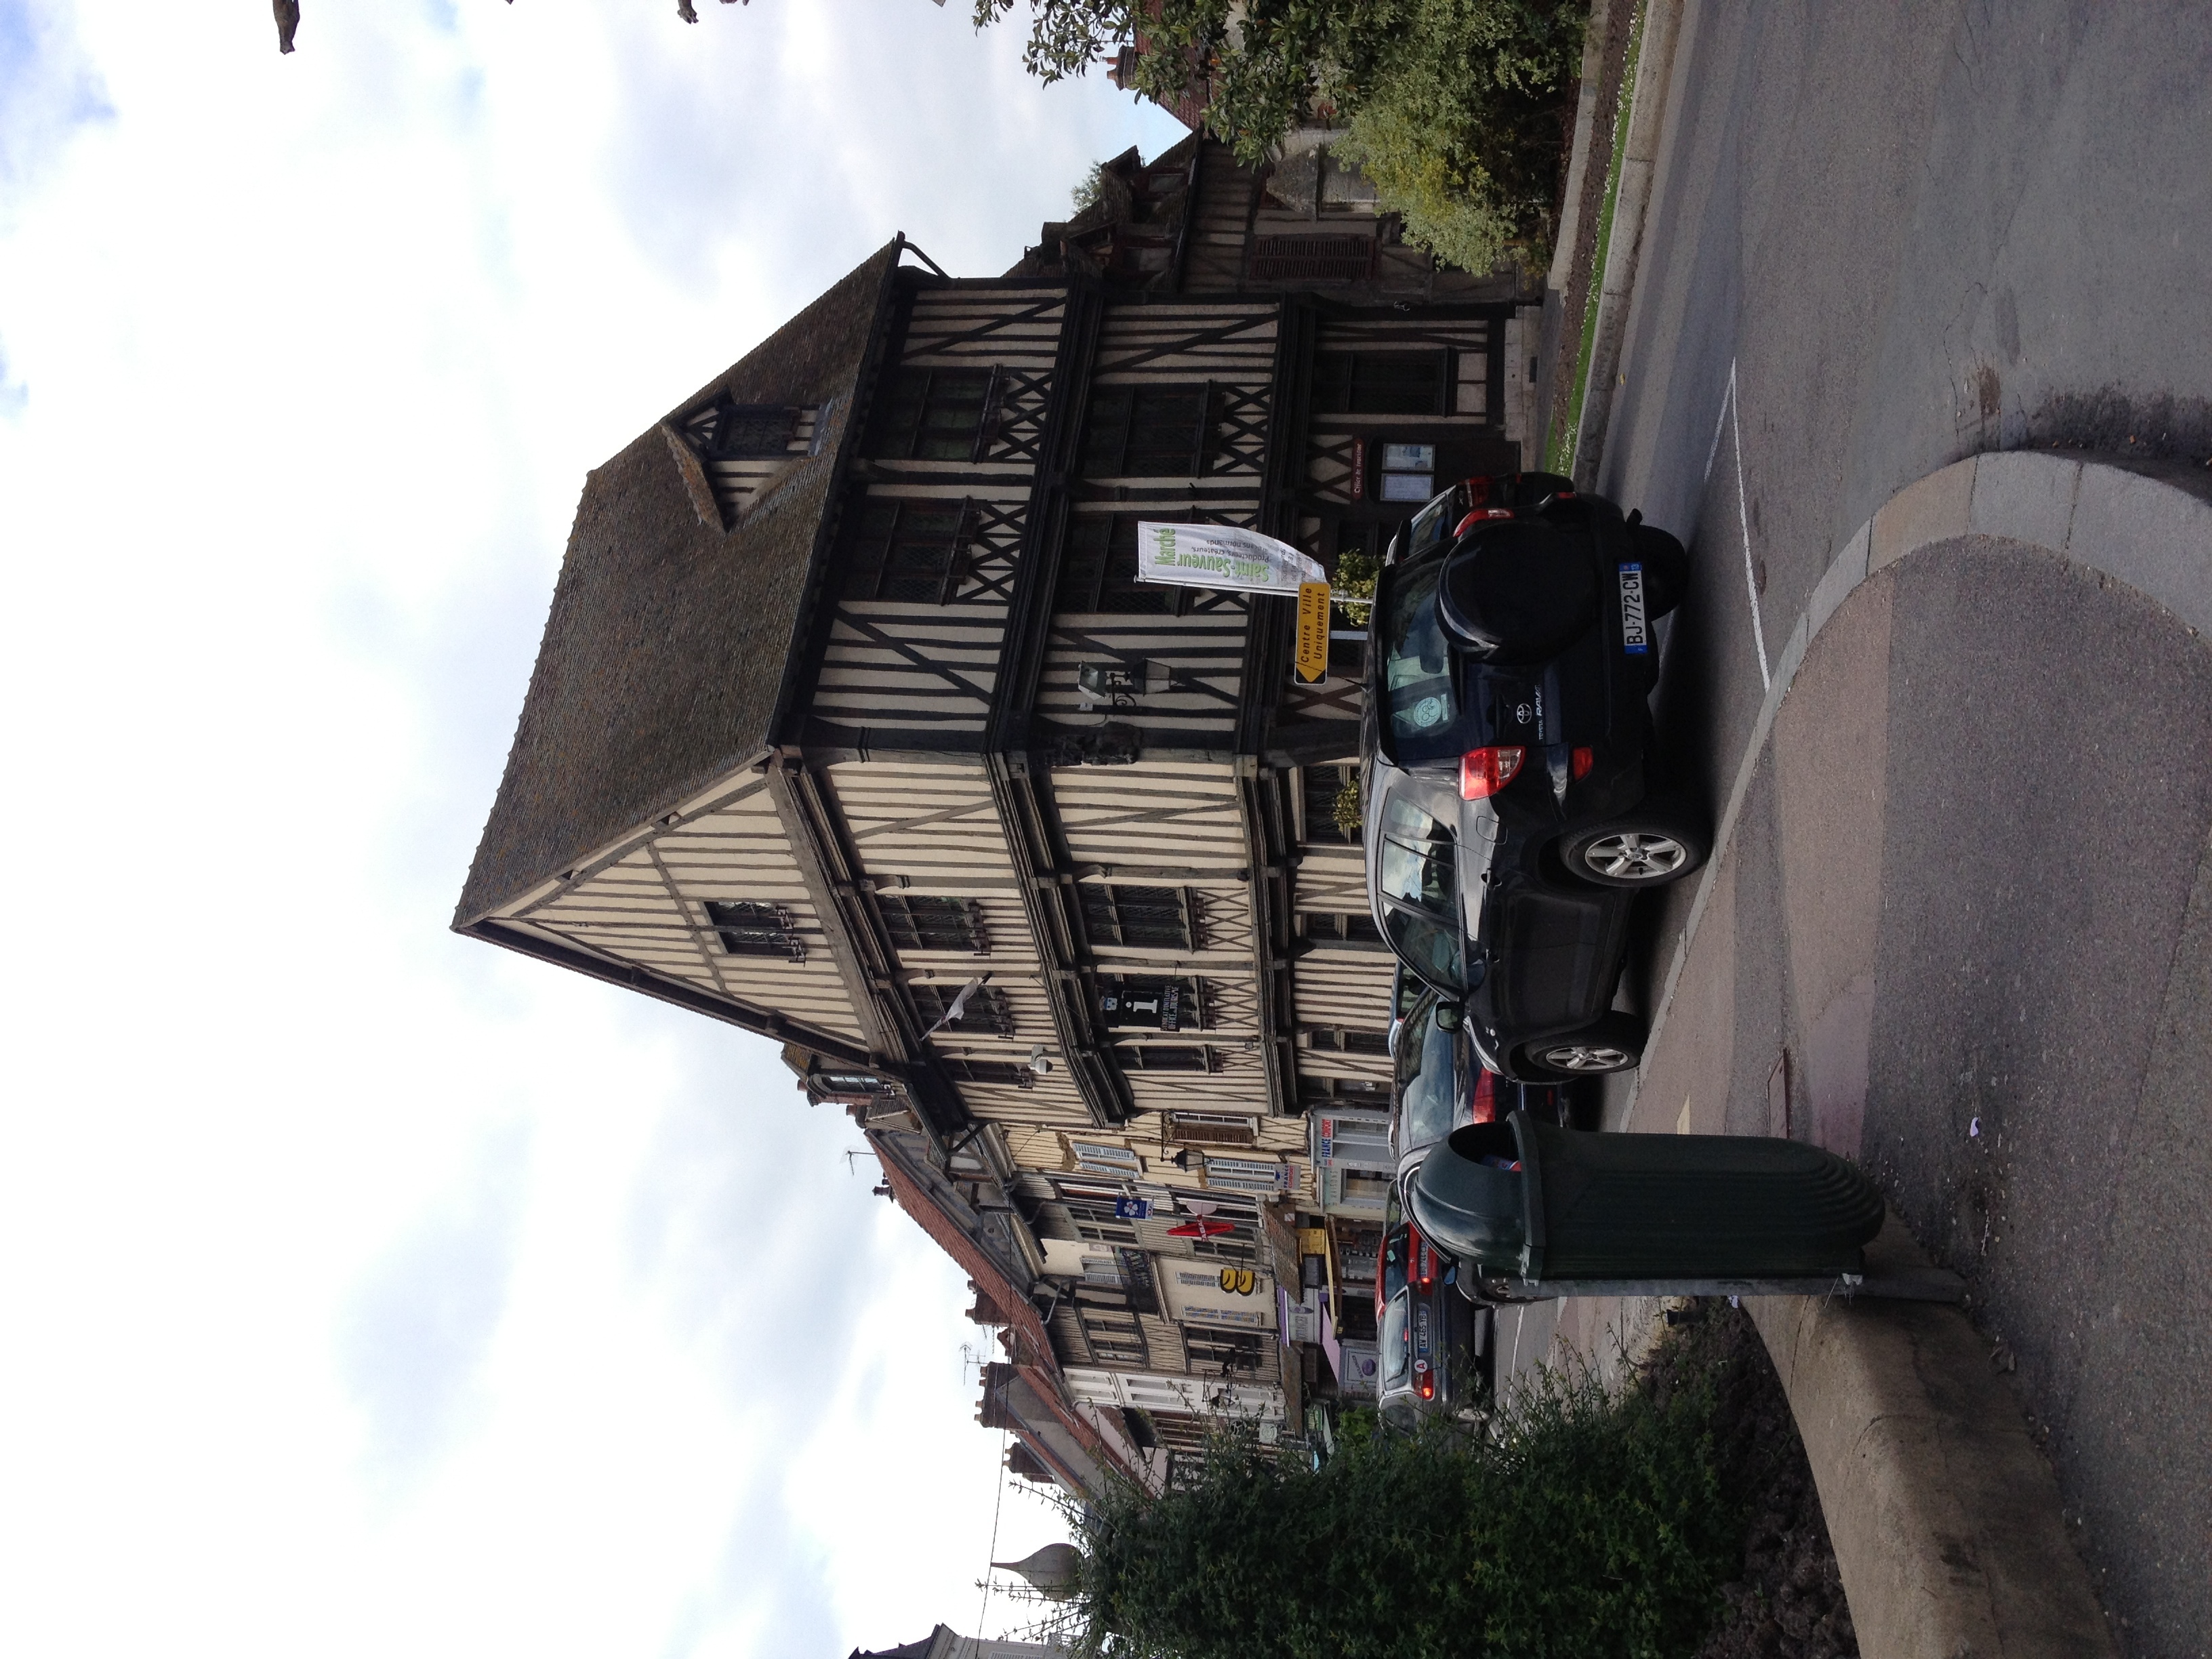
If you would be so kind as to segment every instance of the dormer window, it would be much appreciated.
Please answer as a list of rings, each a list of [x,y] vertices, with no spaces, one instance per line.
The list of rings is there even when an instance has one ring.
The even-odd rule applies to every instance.
[[[759,459],[788,454],[795,431],[797,410],[784,405],[738,404],[726,394],[707,410],[712,425],[703,449],[710,459]]]
[[[698,462],[713,496],[712,506],[725,528],[732,526],[778,474],[814,452],[822,407],[739,403],[726,392],[682,419],[682,441]],[[700,504],[702,518],[708,516],[708,505]]]

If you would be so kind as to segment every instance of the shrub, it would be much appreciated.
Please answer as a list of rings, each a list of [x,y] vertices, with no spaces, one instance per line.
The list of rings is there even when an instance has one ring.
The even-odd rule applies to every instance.
[[[1509,1654],[1531,1659],[1652,1659],[1691,1650],[1714,1620],[1719,1585],[1736,1561],[1740,1519],[1720,1493],[1713,1453],[1711,1389],[1607,1391],[1586,1371],[1541,1375],[1480,1432],[1440,1424],[1419,1436],[1348,1435],[1338,1455],[1318,1470],[1265,1458],[1248,1437],[1217,1441],[1195,1481],[1156,1497],[1124,1486],[1109,1493],[1085,1521],[1086,1559],[1073,1612],[1079,1647],[1088,1654],[1139,1653],[1173,1659],[1244,1659],[1259,1653],[1301,1659],[1414,1659]]]

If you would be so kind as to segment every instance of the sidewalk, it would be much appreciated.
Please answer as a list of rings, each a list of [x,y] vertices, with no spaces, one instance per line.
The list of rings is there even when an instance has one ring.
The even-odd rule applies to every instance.
[[[2200,1352],[2212,1326],[2212,1297],[2184,1266],[2212,1255],[2212,1139],[2202,1129],[2203,1079],[2212,1067],[2212,484],[2199,469],[2117,465],[2041,451],[1960,461],[1902,490],[1845,543],[1784,640],[1762,714],[1735,765],[1711,860],[1669,957],[1642,1069],[1608,1127],[1630,1132],[1777,1134],[1816,1142],[1864,1164],[1929,1246],[1969,1279],[1973,1311],[1768,1301],[1753,1308],[1803,1431],[1866,1653],[2071,1655],[2115,1651],[2106,1622],[2202,1598],[2212,1512],[2212,1455],[2192,1430],[2212,1409]],[[2027,755],[2110,749],[2173,757],[2143,791],[2051,794],[2027,779]],[[1561,1315],[1559,1337],[1601,1358],[1635,1311],[1595,1304]],[[2090,704],[2034,642],[2062,632],[2097,670]]]

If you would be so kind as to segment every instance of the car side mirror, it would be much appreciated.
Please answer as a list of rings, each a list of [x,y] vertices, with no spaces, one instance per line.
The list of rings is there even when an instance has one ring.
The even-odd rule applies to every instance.
[[[1434,1022],[1438,1029],[1447,1031],[1456,1031],[1462,1028],[1464,1012],[1456,1004],[1443,1003],[1437,1007],[1433,1014]]]

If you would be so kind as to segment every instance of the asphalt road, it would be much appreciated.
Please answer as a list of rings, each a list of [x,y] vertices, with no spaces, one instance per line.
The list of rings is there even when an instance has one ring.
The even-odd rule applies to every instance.
[[[2206,1079],[2212,1074],[2212,649],[2140,599],[2020,548],[1980,544],[1931,551],[1868,585],[1815,643],[1758,777],[1672,1014],[1696,1061],[1638,1116],[1855,1144],[1926,1245],[1970,1274],[1980,1320],[2041,1425],[2088,1560],[2130,1655],[2203,1656],[2212,1631],[2212,1132]],[[1718,811],[1755,724],[1771,661],[1841,543],[1900,488],[1976,450],[2061,441],[2212,455],[2212,11],[2170,6],[1692,6],[1686,20],[1600,487],[1692,543],[1694,586],[1668,639],[1660,702],[1664,741]],[[1625,988],[1649,1009],[1667,975],[1691,903],[1688,886],[1648,902]]]

